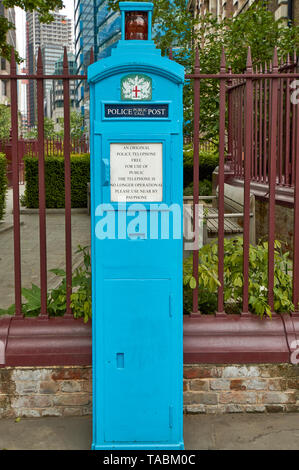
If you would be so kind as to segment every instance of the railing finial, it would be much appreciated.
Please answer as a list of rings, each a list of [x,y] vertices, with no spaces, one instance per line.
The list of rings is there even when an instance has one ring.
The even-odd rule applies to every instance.
[[[199,51],[198,46],[196,46],[195,55],[195,65],[194,69],[195,73],[200,73],[200,66]]]
[[[68,75],[68,58],[67,49],[68,48],[64,47],[64,51],[63,64],[63,73],[64,75]]]
[[[39,46],[38,50],[37,67],[37,74],[42,75],[43,73],[43,63],[41,49]]]
[[[221,59],[220,66],[220,73],[225,73],[226,71],[226,58],[225,54],[224,47],[222,47]]]
[[[274,73],[278,71],[278,56],[277,47],[274,48],[273,60],[272,69]]]
[[[13,48],[11,48],[11,54],[10,71],[12,75],[15,75],[16,73],[16,64],[15,53],[15,49]]]
[[[246,67],[246,72],[248,73],[252,73],[252,63],[251,48],[252,47],[248,46],[247,58]]]
[[[94,62],[94,54],[93,47],[91,47],[90,52],[90,64],[93,64]]]

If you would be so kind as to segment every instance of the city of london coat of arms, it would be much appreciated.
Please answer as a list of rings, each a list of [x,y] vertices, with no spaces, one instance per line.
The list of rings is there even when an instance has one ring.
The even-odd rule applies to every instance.
[[[124,100],[140,100],[138,101],[151,100],[152,98],[152,79],[144,74],[130,74],[123,77],[121,81],[121,99]]]

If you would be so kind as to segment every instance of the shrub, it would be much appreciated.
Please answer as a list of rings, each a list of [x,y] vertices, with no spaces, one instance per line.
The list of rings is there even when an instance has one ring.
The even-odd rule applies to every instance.
[[[212,194],[212,182],[206,179],[202,181],[199,181],[199,196],[207,196]],[[184,196],[193,196],[193,182],[188,185],[188,186],[184,188]]]
[[[243,240],[240,236],[235,239],[224,239],[224,298],[225,308],[228,313],[240,313],[242,308],[243,274]],[[271,316],[271,311],[268,301],[268,291],[267,287],[268,279],[267,267],[268,253],[268,243],[264,242],[256,246],[250,245],[249,256],[249,305],[250,311],[262,317],[266,315]],[[217,307],[218,269],[218,250],[217,241],[202,247],[199,251],[198,286],[199,292],[199,310],[203,313],[214,313]],[[294,312],[294,306],[292,302],[292,282],[288,258],[290,253],[282,253],[281,242],[275,240],[274,290],[274,310],[278,313]],[[184,312],[189,314],[192,309],[192,291],[195,286],[195,280],[192,274],[192,258],[184,260]]]
[[[2,220],[4,216],[5,212],[6,198],[7,189],[8,185],[7,178],[7,162],[6,157],[4,154],[0,153],[0,220]]]
[[[212,181],[212,174],[214,170],[218,165],[219,157],[218,153],[214,152],[199,152],[199,181],[206,180]],[[190,146],[185,146],[183,154],[184,170],[184,188],[193,182],[193,148]]]
[[[46,208],[65,208],[64,173],[64,158],[59,156],[49,156],[45,158],[45,176],[46,198]],[[87,207],[87,184],[90,180],[90,160],[88,154],[71,154],[71,207],[76,208]],[[24,197],[24,203],[27,208],[39,208],[38,193],[38,159],[33,157],[24,157],[25,167],[25,177],[26,187]]]

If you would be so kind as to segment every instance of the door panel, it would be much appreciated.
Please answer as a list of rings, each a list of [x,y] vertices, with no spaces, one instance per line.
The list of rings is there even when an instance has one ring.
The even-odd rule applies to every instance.
[[[104,284],[104,356],[105,360],[104,369],[104,420],[105,442],[128,441],[136,441],[140,442],[153,441],[159,442],[168,441],[170,437],[171,394],[171,333],[170,300],[170,281],[166,279],[148,279],[144,280],[134,279],[105,279]]]

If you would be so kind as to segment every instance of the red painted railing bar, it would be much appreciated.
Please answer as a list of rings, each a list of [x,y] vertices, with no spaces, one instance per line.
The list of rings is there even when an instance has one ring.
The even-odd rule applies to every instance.
[[[193,149],[194,153],[193,158],[193,226],[194,238],[196,245],[193,251],[193,275],[196,280],[196,286],[193,290],[193,313],[198,313],[198,264],[199,260],[198,247],[199,223],[198,202],[199,204],[199,131],[200,109],[200,80],[196,78],[194,81],[194,122]],[[195,65],[194,69],[196,74],[200,73],[199,55],[198,48],[196,48],[195,61]]]
[[[232,93],[227,93],[228,99],[228,147],[229,161],[232,162],[233,160],[233,110],[232,105],[233,107],[232,97]],[[227,86],[229,86],[232,84],[232,80],[228,80]],[[231,75],[231,67],[229,67],[229,72]]]
[[[38,122],[37,126],[38,130],[38,167],[39,201],[39,226],[40,248],[40,275],[41,297],[41,317],[47,317],[47,258],[46,235],[46,207],[45,184],[45,167],[44,154],[45,150],[44,139],[44,87],[43,78],[37,78],[37,114]],[[41,51],[40,47],[38,51],[37,70],[37,77],[42,77],[43,73],[43,67]]]
[[[244,211],[243,234],[243,301],[242,314],[248,314],[248,303],[249,299],[248,295],[249,277],[249,245],[250,223],[250,181],[251,177],[250,170],[251,168],[250,161],[252,153],[252,139],[251,141],[253,122],[253,83],[250,76],[252,73],[252,66],[251,51],[248,47],[247,63],[246,65],[247,77],[245,89],[246,100],[245,115],[246,116],[245,123],[245,135],[244,170]]]
[[[284,113],[283,100],[284,83],[283,79],[280,80],[279,91],[279,112],[278,133],[278,140],[279,164],[279,168],[278,179],[280,186],[283,182],[283,134],[284,136],[283,127],[283,111]]]
[[[91,47],[90,52],[90,64],[93,64],[94,62],[94,52],[93,47]]]
[[[25,80],[23,79],[30,80],[36,80],[38,75],[34,74],[23,75],[15,74],[8,74],[6,75],[0,74],[0,79],[4,79],[8,80],[12,78],[20,80]],[[46,80],[61,80],[62,76],[60,75],[52,75],[48,74],[41,77]],[[81,75],[73,75],[69,76],[69,80],[78,80],[82,81],[87,79],[87,75],[83,74]]]
[[[255,116],[254,123],[254,143],[253,147],[254,151],[254,168],[253,179],[257,181],[258,165],[258,84],[259,86],[258,81],[255,81],[254,87],[255,89],[254,91],[255,103],[254,118]]]
[[[15,313],[16,317],[20,318],[22,317],[21,294],[21,258],[20,235],[20,219],[19,196],[19,177],[18,170],[19,172],[18,149],[18,105],[17,88],[16,69],[15,52],[12,48],[11,55],[10,71],[11,77],[11,116],[12,130],[11,134],[12,138],[12,170],[13,192],[13,212],[14,234],[14,271],[15,293]]]
[[[225,158],[224,154],[225,150],[225,122],[226,100],[226,79],[220,80],[219,120],[219,164],[218,187],[218,278],[220,285],[218,288],[218,302],[216,315],[221,315],[225,314],[224,309],[224,168]],[[226,63],[224,49],[222,49],[222,52],[220,68],[220,74],[225,73],[226,69]]]
[[[238,118],[238,124],[239,122],[238,129],[238,163],[239,161],[238,167],[239,167],[238,171],[238,175],[241,179],[243,173],[242,168],[243,165],[242,158],[243,151],[242,146],[242,95],[242,89],[238,89],[238,98],[239,104],[238,109],[239,107]]]
[[[268,136],[268,128],[267,124],[268,114],[268,80],[265,79],[264,82],[264,132],[264,136],[263,157],[263,182],[266,183],[267,179],[267,168],[268,148],[267,144]],[[265,71],[267,71],[267,64],[265,64]]]
[[[263,100],[263,85],[264,83],[262,79],[259,82],[259,168],[258,172],[259,176],[258,177],[258,181],[261,182],[262,180],[262,158],[263,152],[262,154],[263,134]],[[262,66],[260,66],[260,72],[262,76]]]
[[[290,95],[290,79],[286,79],[286,89],[285,108],[285,112],[286,116],[285,121],[285,185],[289,187],[290,177],[290,110],[291,106]],[[290,65],[290,57],[288,53],[287,60],[287,65]]]
[[[223,79],[221,78],[232,79],[239,78],[245,80],[239,86],[245,85],[246,79],[246,74],[236,74],[232,73],[232,74],[227,73],[220,76],[220,74],[203,74],[186,74],[184,78],[189,79],[200,78],[201,80],[208,79]],[[277,71],[272,73],[269,70],[268,73],[263,74],[264,78],[270,78],[268,79],[277,78],[299,78],[299,73],[295,72],[283,73]],[[252,80],[260,79],[260,73],[252,73]],[[53,76],[47,76],[46,78],[48,78]]]
[[[293,103],[292,104],[292,151],[291,172],[291,186],[295,186],[295,165],[296,151],[295,147],[296,141],[296,106],[295,102]],[[297,61],[297,57],[295,52],[293,59],[295,65]],[[295,74],[295,71],[296,70],[295,66],[293,70]]]
[[[228,98],[230,102],[230,108],[232,116],[231,117],[231,130],[230,130],[232,137],[232,158],[233,170],[235,175],[237,174],[237,170],[236,151],[236,107],[235,90],[231,90],[233,91],[228,91]]]
[[[205,79],[220,79],[224,78],[229,79],[242,79],[245,81],[239,84],[242,86],[245,84],[246,74],[242,73],[236,74],[235,73],[231,74],[227,73],[223,75],[215,74],[200,74],[186,74],[184,79],[193,79],[198,78],[202,80]],[[264,74],[264,78],[299,78],[299,72],[278,73],[278,72],[274,74],[268,73]],[[28,80],[34,80],[38,77],[34,74],[25,75],[14,74],[16,75],[8,74],[9,75],[0,74],[0,79],[4,79],[8,80],[12,78],[17,79],[24,80],[25,77],[27,81]],[[78,80],[82,81],[87,79],[86,73],[81,75],[70,75],[68,80]],[[48,75],[43,75],[44,80],[61,80],[61,75],[54,75],[50,74]],[[258,73],[252,73],[252,79],[260,79],[260,74]]]
[[[271,86],[271,102],[270,125],[270,142],[269,165],[268,173],[269,175],[269,195],[268,218],[268,302],[272,312],[274,312],[274,254],[275,232],[275,200],[276,178],[277,143],[277,132],[278,110],[278,95],[279,79],[273,78]],[[273,62],[273,71],[274,73],[278,70],[277,50],[275,47]]]
[[[298,304],[299,302],[299,234],[299,171],[299,110],[299,106],[297,103],[296,108],[296,147],[295,156],[295,177],[294,200],[294,230],[293,257],[293,300],[295,311],[298,312],[299,308]]]
[[[66,47],[64,48],[63,73],[64,113],[64,143],[63,150],[64,148],[65,182],[65,240],[66,262],[66,315],[72,316],[71,307],[72,279],[72,249],[71,226],[71,176],[70,153],[70,109],[69,102],[70,102],[68,60]]]

